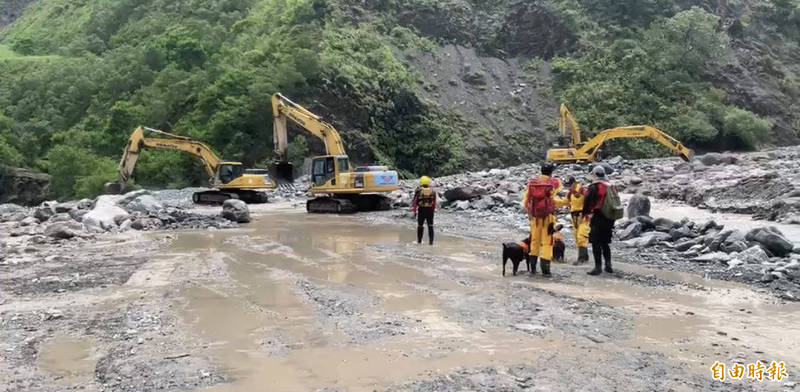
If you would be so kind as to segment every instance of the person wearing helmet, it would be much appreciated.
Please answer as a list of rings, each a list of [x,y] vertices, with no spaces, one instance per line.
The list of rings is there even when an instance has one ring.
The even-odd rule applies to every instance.
[[[565,200],[555,197],[562,188],[560,180],[551,177],[556,167],[551,163],[546,163],[541,166],[541,175],[530,179],[526,187],[523,197],[523,206],[527,212],[530,223],[530,249],[527,261],[530,267],[531,274],[536,274],[536,263],[541,259],[541,271],[544,276],[551,276],[550,265],[553,258],[553,250],[556,219],[554,214],[556,206],[565,204]]]
[[[428,231],[429,244],[433,246],[434,238],[434,213],[437,206],[436,190],[431,185],[432,179],[427,176],[422,176],[419,181],[419,186],[415,192],[412,204],[412,211],[417,218],[418,225],[417,228],[417,242],[421,244],[423,236],[424,230],[423,224],[427,223]]]
[[[605,272],[609,273],[613,273],[611,262],[611,254],[610,245],[613,233],[614,221],[604,216],[601,211],[608,189],[611,185],[607,179],[607,174],[605,169],[601,165],[597,165],[592,170],[592,174],[595,182],[589,186],[584,205],[583,212],[584,219],[590,221],[590,226],[589,241],[592,245],[595,264],[595,268],[587,273],[590,275],[598,275],[602,273],[602,262],[605,258]]]
[[[569,188],[566,198],[570,208],[571,216],[571,220],[575,242],[578,249],[578,255],[577,260],[573,265],[578,265],[589,261],[588,248],[589,222],[583,218],[583,210],[585,198],[587,192],[587,188],[583,187],[580,181],[571,176],[566,180],[566,184]]]

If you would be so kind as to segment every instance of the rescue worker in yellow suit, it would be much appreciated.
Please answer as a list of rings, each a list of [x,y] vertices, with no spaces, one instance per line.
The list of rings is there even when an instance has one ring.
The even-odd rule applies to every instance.
[[[587,193],[587,189],[577,180],[571,176],[566,180],[565,184],[569,189],[566,198],[570,208],[573,233],[576,245],[578,249],[578,256],[574,266],[588,262],[589,258],[588,251],[588,241],[590,226],[588,220],[584,219],[583,212],[584,203]]]
[[[555,169],[554,164],[546,163],[541,166],[541,175],[537,178],[532,178],[526,187],[523,197],[523,205],[528,213],[530,224],[530,249],[528,257],[528,262],[531,267],[531,274],[536,274],[536,263],[541,259],[541,269],[543,276],[551,276],[550,265],[553,258],[553,250],[556,219],[555,214],[555,207],[567,205],[566,199],[557,197],[562,188],[561,181],[551,177]],[[531,194],[541,189],[540,184],[546,189],[546,200],[532,200]],[[537,209],[542,211],[535,211]]]

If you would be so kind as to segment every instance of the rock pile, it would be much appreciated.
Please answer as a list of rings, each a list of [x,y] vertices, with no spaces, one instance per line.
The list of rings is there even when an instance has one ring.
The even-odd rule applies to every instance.
[[[103,195],[91,200],[87,199],[65,202],[47,201],[34,208],[28,208],[12,204],[0,204],[0,220],[11,236],[34,235],[43,235],[56,239],[67,239],[75,237],[87,236],[93,233],[116,232],[131,230],[146,230],[186,228],[199,229],[236,227],[238,223],[249,223],[249,211],[244,203],[237,200],[230,204],[235,205],[234,213],[226,212],[218,215],[202,213],[175,206],[184,204],[181,198],[188,197],[190,201],[193,191],[161,191],[152,193],[142,190],[122,195]]]
[[[697,263],[719,263],[727,265],[731,269],[744,265],[763,265],[765,273],[770,273],[771,279],[800,279],[800,254],[795,253],[794,245],[776,227],[763,227],[755,228],[745,233],[736,229],[728,229],[712,221],[699,224],[689,220],[674,221],[664,218],[654,219],[646,215],[641,215],[616,222],[616,232],[622,246],[632,248],[645,248],[659,246],[676,251],[682,259]],[[774,270],[780,267],[785,273],[771,274]],[[787,269],[793,272],[785,272]]]

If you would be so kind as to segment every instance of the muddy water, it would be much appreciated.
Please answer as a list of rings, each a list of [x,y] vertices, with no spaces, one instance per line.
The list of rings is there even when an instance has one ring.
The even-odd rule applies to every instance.
[[[800,306],[778,305],[738,284],[705,280],[697,276],[620,264],[620,270],[703,287],[702,291],[684,287],[649,287],[614,278],[587,279],[581,268],[557,265],[558,275],[569,278],[546,281],[524,277],[500,279],[497,243],[439,235],[435,247],[413,244],[414,232],[401,225],[369,225],[350,217],[309,215],[284,209],[261,215],[246,230],[180,234],[170,252],[194,257],[198,269],[209,268],[211,275],[191,283],[175,300],[182,318],[192,331],[209,343],[205,354],[232,374],[232,382],[214,387],[212,391],[309,390],[326,387],[345,388],[350,391],[369,391],[397,383],[462,367],[532,363],[543,352],[553,352],[587,342],[580,332],[552,331],[541,337],[490,324],[479,329],[453,315],[446,298],[475,295],[475,289],[500,292],[511,284],[532,285],[563,296],[593,300],[623,310],[633,321],[632,336],[584,353],[583,359],[594,364],[610,351],[630,349],[660,352],[704,375],[713,361],[726,361],[738,353],[762,352],[761,359],[800,363],[800,335],[785,333],[800,326]],[[372,328],[363,325],[386,319],[387,315],[400,317],[402,334],[371,337]]]
[[[93,343],[88,339],[65,336],[55,336],[42,344],[39,350],[38,364],[41,370],[55,377],[57,383],[64,386],[73,385],[83,385],[86,390],[96,390],[92,384],[97,357]]]

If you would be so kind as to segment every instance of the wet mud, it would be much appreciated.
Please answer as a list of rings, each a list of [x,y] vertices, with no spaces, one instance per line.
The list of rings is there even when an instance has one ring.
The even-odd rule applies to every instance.
[[[800,323],[800,305],[776,302],[772,296],[741,284],[704,278],[698,274],[650,268],[621,260],[615,265],[616,273],[594,278],[584,274],[588,267],[555,263],[553,279],[537,275],[501,276],[500,243],[515,239],[521,233],[498,222],[465,223],[444,213],[438,217],[436,245],[416,245],[413,223],[388,214],[347,217],[310,215],[288,203],[256,210],[251,225],[224,231],[190,231],[152,234],[63,253],[110,266],[126,254],[133,260],[119,279],[63,290],[41,283],[22,285],[26,273],[0,266],[0,294],[0,378],[7,391],[95,390],[100,391],[279,391],[648,390],[794,390],[800,363],[800,334],[792,333]],[[716,361],[747,363],[758,361],[785,361],[789,377],[782,382],[714,381],[709,367]],[[89,273],[100,268],[86,261],[77,273]],[[53,260],[52,271],[68,271]],[[40,268],[33,262],[24,268]]]

